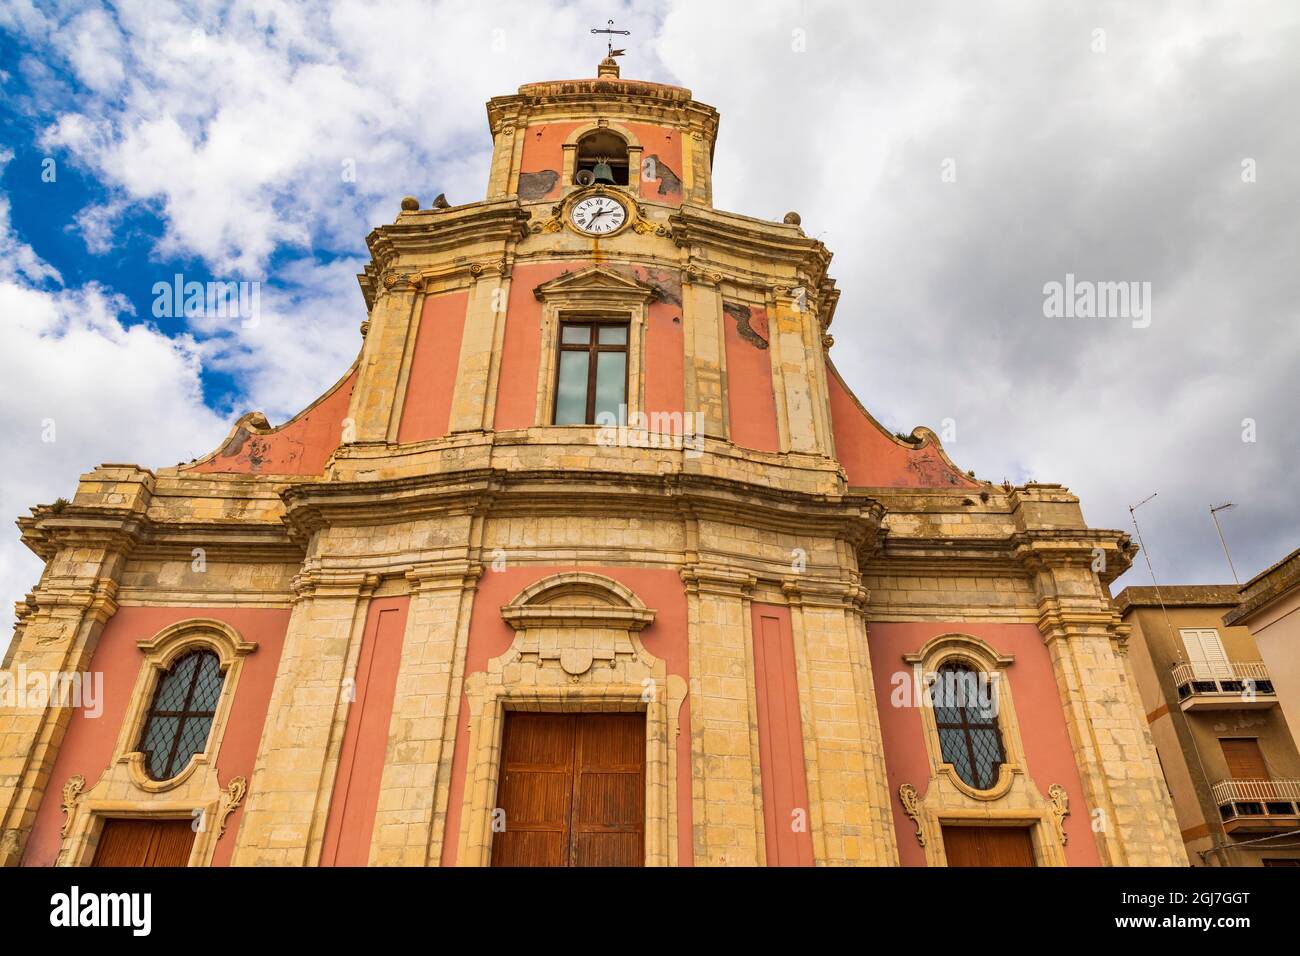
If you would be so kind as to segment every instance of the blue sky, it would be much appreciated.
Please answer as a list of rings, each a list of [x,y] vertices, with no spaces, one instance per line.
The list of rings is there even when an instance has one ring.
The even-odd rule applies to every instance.
[[[1300,449],[1296,431],[1300,224],[1300,132],[1291,114],[1300,95],[1300,13],[1284,2],[1020,3],[686,3],[242,2],[41,4],[0,0],[0,434],[8,465],[0,499],[5,524],[31,505],[74,493],[77,475],[106,460],[161,467],[208,453],[242,412],[258,409],[280,423],[331,385],[355,358],[365,308],[354,276],[366,264],[365,233],[396,216],[401,196],[481,199],[490,149],[483,102],[529,81],[592,75],[604,43],[587,32],[611,16],[631,31],[623,75],[686,85],[723,115],[714,170],[716,206],[776,220],[793,208],[836,255],[831,270],[842,291],[831,356],[864,403],[893,429],[954,422],[951,456],[983,478],[1063,482],[1080,495],[1092,524],[1130,529],[1127,505],[1159,492],[1140,514],[1160,579],[1201,583],[1229,578],[1207,507],[1233,499],[1224,528],[1243,579],[1300,544],[1292,490]],[[1145,330],[1120,320],[1049,320],[1042,314],[1043,286],[1068,274],[1098,281],[1151,281],[1155,319]],[[153,316],[153,284],[181,273],[187,280],[262,281],[260,324]],[[0,536],[0,599],[7,606],[33,585],[40,566],[10,531]],[[1256,441],[1243,441],[1243,419],[1256,422]],[[56,181],[41,181],[46,160],[54,160]]]

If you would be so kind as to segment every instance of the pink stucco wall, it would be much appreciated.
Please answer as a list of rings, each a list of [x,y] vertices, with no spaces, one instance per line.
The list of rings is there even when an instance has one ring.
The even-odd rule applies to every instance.
[[[24,857],[24,865],[52,866],[60,848],[62,785],[74,774],[84,775],[88,791],[107,770],[144,658],[136,643],[153,637],[164,628],[186,619],[203,618],[219,620],[234,628],[243,638],[259,645],[244,661],[226,729],[215,763],[221,785],[240,775],[250,781],[290,614],[288,609],[208,607],[123,607],[105,624],[91,661],[91,671],[103,673],[104,704],[100,717],[88,718],[81,710],[74,713],[57,758]],[[243,811],[242,806],[230,817],[226,832],[218,843],[212,865],[228,865]]]
[[[902,656],[917,652],[928,640],[947,633],[964,633],[984,640],[998,652],[1016,658],[1006,671],[1025,753],[1027,774],[1043,796],[1051,785],[1059,783],[1068,791],[1071,814],[1064,819],[1069,840],[1064,852],[1069,866],[1100,866],[1099,852],[1091,829],[1089,808],[1084,795],[1050,659],[1035,625],[962,622],[870,623],[868,637],[900,862],[906,866],[925,866],[924,851],[917,842],[914,823],[904,814],[897,797],[899,785],[910,782],[923,798],[930,774],[921,711],[915,706],[894,706],[892,699],[897,674],[904,673],[910,682],[913,672]]]

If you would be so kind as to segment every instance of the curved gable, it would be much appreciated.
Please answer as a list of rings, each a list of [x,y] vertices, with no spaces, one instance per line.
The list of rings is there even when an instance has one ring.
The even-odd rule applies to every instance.
[[[829,397],[836,453],[852,487],[978,488],[982,483],[961,472],[945,454],[933,432],[926,428],[914,429],[913,434],[922,438],[918,445],[902,441],[887,432],[865,409],[849,389],[828,356],[827,361]]]

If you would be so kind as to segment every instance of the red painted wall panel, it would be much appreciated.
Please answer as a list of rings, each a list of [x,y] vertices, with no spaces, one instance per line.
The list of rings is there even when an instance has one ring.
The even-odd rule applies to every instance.
[[[355,679],[355,698],[351,703],[327,821],[321,863],[328,866],[363,866],[367,864],[385,758],[409,602],[407,596],[374,599],[368,609]]]
[[[723,318],[725,329],[725,350],[727,369],[727,394],[730,422],[730,437],[735,444],[745,448],[774,452],[780,451],[770,352],[743,338],[740,333],[736,309],[748,310],[748,326],[764,341],[768,341],[768,319],[765,309],[729,304]]]
[[[54,864],[60,847],[62,785],[73,775],[82,774],[88,790],[94,786],[108,767],[144,658],[136,642],[151,638],[166,627],[189,618],[217,619],[235,628],[243,638],[259,645],[245,660],[216,764],[221,785],[238,775],[250,781],[290,614],[288,609],[208,607],[121,607],[105,625],[91,660],[90,669],[103,675],[103,708],[98,717],[88,717],[83,709],[74,712],[55,764],[23,860],[25,866],[46,866]],[[229,819],[227,830],[217,845],[213,865],[228,865],[242,814],[242,807]]]
[[[578,272],[590,265],[586,260],[529,266],[516,266],[513,271],[507,313],[494,425],[497,430],[527,428],[533,426],[537,394],[541,338],[541,304],[534,295],[534,288],[568,271]]]
[[[340,444],[357,373],[354,369],[347,377],[305,410],[275,430],[263,435],[247,434],[241,428],[222,448],[194,464],[183,466],[180,470],[204,473],[231,473],[289,475],[314,475],[323,473],[327,461]]]
[[[521,174],[535,173],[550,170],[557,174],[556,183],[542,198],[555,198],[559,196],[564,185],[559,176],[563,171],[563,145],[566,138],[582,124],[575,122],[561,123],[540,123],[527,127],[522,150],[520,170]]]
[[[681,138],[678,130],[668,127],[631,123],[627,127],[642,145],[642,162],[657,156],[656,166],[667,167],[658,169],[654,179],[642,179],[640,183],[640,194],[642,198],[662,203],[679,204],[683,201],[684,186],[681,181],[684,174],[683,170]]]
[[[398,433],[398,441],[404,443],[443,437],[447,435],[468,303],[468,292],[456,293],[426,297],[422,311]]]
[[[789,609],[781,606],[755,603],[752,609],[756,696],[767,864],[771,866],[813,866],[812,836],[808,829],[808,797],[801,726],[796,666]]]
[[[949,464],[933,443],[916,446],[902,444],[876,424],[859,405],[832,365],[827,366],[830,407],[836,454],[846,473],[850,485],[857,487],[956,487],[977,489],[981,485]]]

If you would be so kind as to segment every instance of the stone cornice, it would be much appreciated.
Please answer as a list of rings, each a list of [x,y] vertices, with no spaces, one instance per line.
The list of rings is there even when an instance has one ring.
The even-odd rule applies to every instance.
[[[602,77],[524,84],[515,94],[493,97],[487,104],[487,118],[492,135],[510,134],[515,127],[539,120],[550,121],[599,115],[611,119],[669,122],[697,133],[709,143],[711,153],[716,137],[719,115],[713,107],[694,100],[689,89],[664,84],[628,79]]]
[[[475,246],[499,246],[503,248],[527,237],[530,215],[516,199],[478,202],[456,207],[403,213],[394,224],[377,227],[366,238],[373,260],[358,277],[368,309],[372,308],[382,292],[397,285],[419,287],[425,280],[424,271],[430,268],[430,276],[442,277],[463,269],[472,276],[474,265],[482,268],[484,264],[463,255],[463,250]],[[454,257],[460,251],[461,257],[445,269],[431,269],[429,262],[440,255]]]
[[[857,548],[873,539],[884,509],[872,499],[856,495],[834,496],[807,494],[704,475],[679,474],[659,475],[551,470],[519,471],[484,468],[445,474],[430,474],[376,481],[304,483],[285,489],[286,521],[303,537],[331,525],[380,524],[459,513],[473,514],[490,508],[495,514],[526,513],[530,515],[614,512],[679,519],[685,511],[697,519],[739,522],[753,526],[821,532],[846,539]]]
[[[1084,528],[1080,529],[1039,529],[1015,533],[1009,540],[1015,556],[1031,574],[1060,567],[1092,567],[1099,550],[1104,558],[1104,566],[1098,570],[1098,577],[1105,584],[1109,584],[1129,568],[1137,552],[1137,547],[1126,533],[1117,530]]]
[[[88,547],[129,553],[139,541],[148,519],[137,509],[94,506],[79,506],[70,504],[57,509],[49,505],[32,509],[32,515],[17,520],[24,544],[47,562],[64,547]]]
[[[798,226],[767,221],[690,204],[684,204],[669,219],[674,241],[680,246],[690,247],[693,255],[700,255],[712,246],[736,254],[787,264],[799,275],[808,279],[810,295],[815,296],[824,280],[832,255],[820,241],[806,237]]]
[[[951,572],[960,570],[972,573],[1005,573],[1007,562],[1016,563],[1028,573],[1063,567],[1090,568],[1096,557],[1095,549],[1100,549],[1105,556],[1106,568],[1098,575],[1105,584],[1110,582],[1129,567],[1136,550],[1126,533],[1102,529],[1044,529],[993,537],[946,537],[906,536],[893,531],[882,532],[873,553],[862,555],[863,566],[883,561],[898,570],[919,571],[931,567]]]
[[[1222,618],[1226,626],[1232,626],[1247,623],[1252,617],[1275,601],[1292,592],[1300,583],[1300,548],[1251,579],[1238,590],[1241,604]]]
[[[704,563],[691,563],[681,569],[680,576],[690,592],[716,594],[737,597],[747,597],[759,581],[754,574],[721,566]]]
[[[303,558],[303,545],[294,542],[284,525],[260,521],[215,521],[171,522],[154,520],[133,510],[70,505],[58,512],[40,508],[32,517],[19,520],[24,543],[46,562],[65,547],[91,547],[120,552],[136,559],[190,557],[193,548],[202,547],[208,560],[280,560],[298,562]]]

